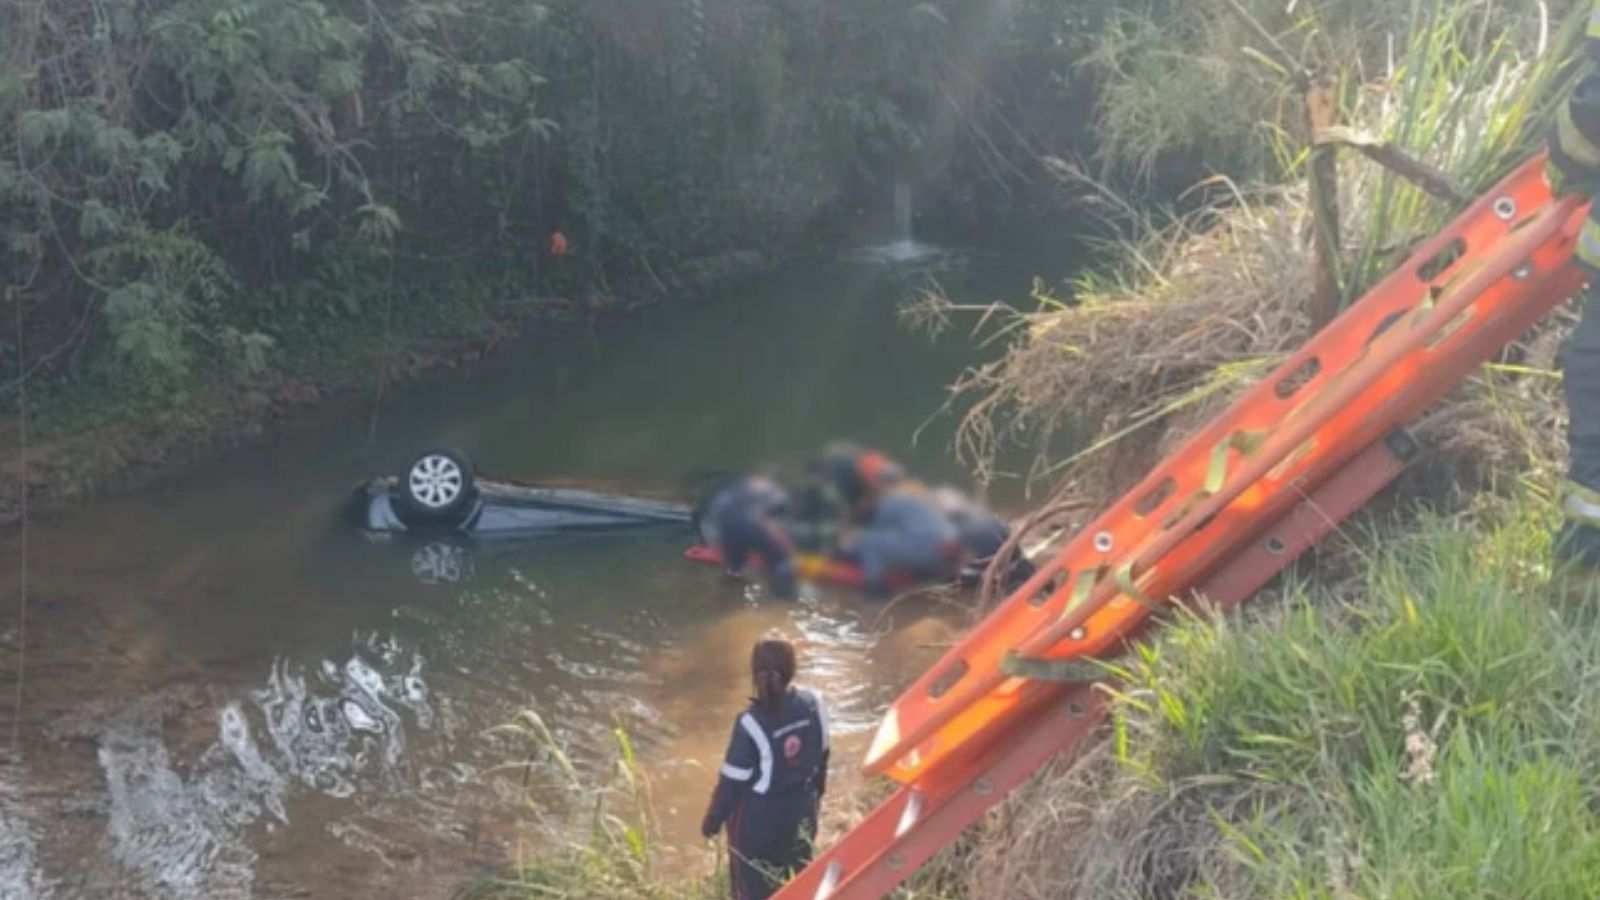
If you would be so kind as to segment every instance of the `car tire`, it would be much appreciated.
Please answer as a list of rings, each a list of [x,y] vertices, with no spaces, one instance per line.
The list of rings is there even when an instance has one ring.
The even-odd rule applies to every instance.
[[[477,496],[474,469],[469,459],[462,453],[447,449],[433,449],[417,454],[400,477],[398,486],[398,502],[406,518],[421,524],[460,524]]]

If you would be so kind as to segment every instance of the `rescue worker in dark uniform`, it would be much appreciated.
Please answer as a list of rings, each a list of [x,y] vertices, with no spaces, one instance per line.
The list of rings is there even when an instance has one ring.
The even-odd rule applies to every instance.
[[[931,497],[935,506],[956,528],[958,538],[967,555],[967,570],[979,578],[1011,536],[1010,526],[1000,517],[964,493],[952,487],[942,486],[932,491]],[[1008,587],[1017,585],[1033,575],[1036,569],[1026,556],[1016,554],[1003,582]]]
[[[748,560],[753,555],[759,558],[765,567],[769,589],[777,599],[791,600],[797,597],[797,588],[793,544],[781,521],[789,506],[789,499],[785,490],[772,479],[761,476],[747,476],[726,485],[713,495],[703,513],[702,533],[718,548],[726,571],[732,576],[741,576]]]
[[[845,523],[858,525],[870,519],[877,501],[886,489],[904,479],[904,470],[900,465],[879,451],[869,450],[847,442],[836,442],[828,446],[812,467],[813,474],[820,478],[842,506]]]
[[[908,478],[902,466],[882,453],[845,442],[830,444],[812,468],[827,484],[843,508],[844,529],[834,555],[862,567],[867,595],[875,599],[887,599],[894,584],[953,580],[965,558],[957,529],[938,509],[924,486]]]
[[[876,501],[869,520],[860,534],[841,547],[841,555],[856,561],[864,573],[866,594],[873,599],[885,599],[891,594],[892,581],[933,582],[953,580],[968,557],[955,526],[937,507],[926,489],[915,482],[902,482],[885,491]]]
[[[825,793],[830,751],[828,721],[823,703],[817,692],[791,687],[797,664],[793,646],[783,640],[762,640],[752,649],[751,666],[756,695],[735,720],[726,755],[701,828],[702,836],[711,838],[726,825],[730,854],[730,875],[734,900],[765,900],[811,860],[822,798]]]
[[[1557,563],[1575,564],[1585,569],[1600,569],[1600,309],[1596,309],[1596,296],[1600,288],[1600,202],[1592,206],[1574,255],[1589,279],[1580,297],[1580,319],[1562,353],[1563,385],[1568,412],[1568,471],[1563,493],[1563,524],[1554,541]],[[1587,32],[1585,61],[1588,71],[1559,111],[1557,121],[1548,140],[1549,158],[1547,173],[1556,194],[1581,193],[1600,198],[1600,68],[1600,0],[1593,0]]]

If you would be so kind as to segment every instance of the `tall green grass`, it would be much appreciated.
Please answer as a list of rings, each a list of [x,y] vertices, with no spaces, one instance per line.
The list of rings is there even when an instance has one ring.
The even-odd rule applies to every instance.
[[[720,900],[730,895],[723,867],[699,877],[662,873],[657,866],[660,849],[647,776],[640,766],[628,733],[619,726],[613,730],[617,754],[610,778],[596,782],[583,776],[540,716],[529,709],[493,731],[518,738],[527,744],[526,759],[508,763],[498,771],[526,775],[535,767],[554,778],[554,788],[568,800],[548,811],[542,808],[545,801],[529,796],[548,826],[503,874],[469,884],[453,900]],[[549,795],[551,784],[539,793]]]
[[[1502,504],[1492,521],[1464,527],[1460,518],[1429,517],[1376,530],[1359,542],[1373,549],[1364,579],[1352,594],[1296,585],[1280,609],[1243,624],[1193,611],[1118,671],[1127,680],[1114,705],[1116,763],[1135,793],[1167,795],[1202,784],[1219,849],[1232,863],[1187,885],[1193,896],[1238,898],[1471,897],[1574,898],[1600,896],[1600,818],[1590,801],[1600,794],[1600,629],[1595,600],[1547,574],[1549,515],[1541,503]]]
[[[1578,71],[1574,54],[1583,35],[1587,9],[1575,8],[1563,20],[1540,19],[1536,6],[1523,14],[1541,22],[1530,45],[1525,34],[1491,27],[1484,17],[1482,5],[1448,0],[1412,0],[1409,34],[1382,90],[1362,90],[1348,114],[1352,120],[1449,174],[1471,195],[1486,189],[1540,146],[1558,103],[1563,102]],[[1394,174],[1383,171],[1370,195],[1361,197],[1354,212],[1356,231],[1364,237],[1355,249],[1351,298],[1375,282],[1397,261],[1395,252],[1433,233],[1457,212]]]

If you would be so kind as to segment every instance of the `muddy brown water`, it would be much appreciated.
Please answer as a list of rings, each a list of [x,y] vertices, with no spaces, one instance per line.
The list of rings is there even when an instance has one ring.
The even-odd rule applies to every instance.
[[[308,422],[143,491],[35,520],[29,534],[25,641],[20,601],[21,533],[0,532],[0,898],[440,898],[511,859],[550,848],[615,772],[619,729],[634,742],[659,826],[663,865],[693,872],[716,863],[696,829],[733,717],[746,701],[748,646],[773,630],[799,642],[802,682],[820,688],[830,703],[836,745],[834,782],[845,792],[880,711],[957,634],[957,616],[927,599],[875,608],[849,592],[814,587],[790,604],[681,558],[691,536],[678,529],[474,547],[445,567],[423,565],[426,544],[365,539],[338,521],[338,507],[360,478],[396,470],[422,445],[462,447],[485,472],[523,480],[597,484],[660,496],[682,496],[694,474],[771,462],[792,471],[827,438],[847,436],[887,448],[932,480],[962,481],[949,447],[952,419],[936,416],[946,383],[982,354],[959,328],[934,341],[897,323],[896,306],[931,275],[964,300],[1025,297],[1031,278],[1064,263],[974,255],[890,266],[861,260],[809,264],[614,325],[526,341],[481,369],[388,394],[330,409]],[[535,710],[572,763],[582,788],[531,741],[496,728]]]

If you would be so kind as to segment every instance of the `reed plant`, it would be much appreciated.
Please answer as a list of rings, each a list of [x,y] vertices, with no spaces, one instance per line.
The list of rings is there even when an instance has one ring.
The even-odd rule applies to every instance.
[[[515,860],[503,873],[475,881],[458,892],[454,900],[720,900],[728,896],[727,877],[721,867],[712,867],[701,877],[661,871],[658,864],[661,851],[647,773],[642,769],[628,733],[619,725],[613,729],[617,755],[606,777],[589,776],[580,771],[543,718],[536,711],[527,710],[491,732],[516,739],[526,747],[522,758],[509,761],[489,774],[517,777],[525,788],[534,769],[541,773],[541,785],[527,796],[539,826],[526,836],[532,844],[517,851]]]
[[[1013,478],[1074,508],[1098,508],[1131,485],[1162,455],[1263,376],[1312,335],[1307,306],[1318,272],[1312,213],[1304,177],[1309,153],[1278,128],[1270,138],[1289,180],[1247,185],[1219,178],[1211,186],[1222,198],[1187,214],[1160,219],[1118,197],[1078,166],[1057,160],[1062,177],[1090,190],[1094,205],[1122,230],[1102,248],[1106,263],[1073,279],[1061,293],[1036,292],[1030,303],[961,308],[930,291],[907,314],[942,328],[967,313],[1007,348],[992,361],[964,372],[951,388],[950,407],[964,406],[954,448],[985,482]],[[1412,0],[1409,31],[1393,35],[1394,57],[1382,74],[1355,89],[1343,115],[1353,130],[1395,146],[1446,174],[1471,197],[1539,148],[1555,108],[1575,78],[1574,49],[1583,32],[1581,10],[1557,20],[1524,10],[1523,42],[1484,26],[1484,5]],[[1344,153],[1338,163],[1345,303],[1353,301],[1461,210],[1355,153]],[[1538,328],[1501,358],[1493,378],[1477,377],[1426,420],[1425,439],[1459,454],[1498,454],[1504,448],[1480,446],[1473,438],[1505,436],[1508,409],[1527,419],[1551,419],[1553,353],[1528,353],[1529,346],[1559,343]],[[1523,459],[1559,457],[1559,436],[1546,434],[1518,452]],[[1015,445],[1033,449],[1027,469],[1007,472],[997,465]],[[1483,391],[1510,389],[1526,397],[1487,399]],[[1551,318],[1558,328],[1571,323],[1571,309]]]

